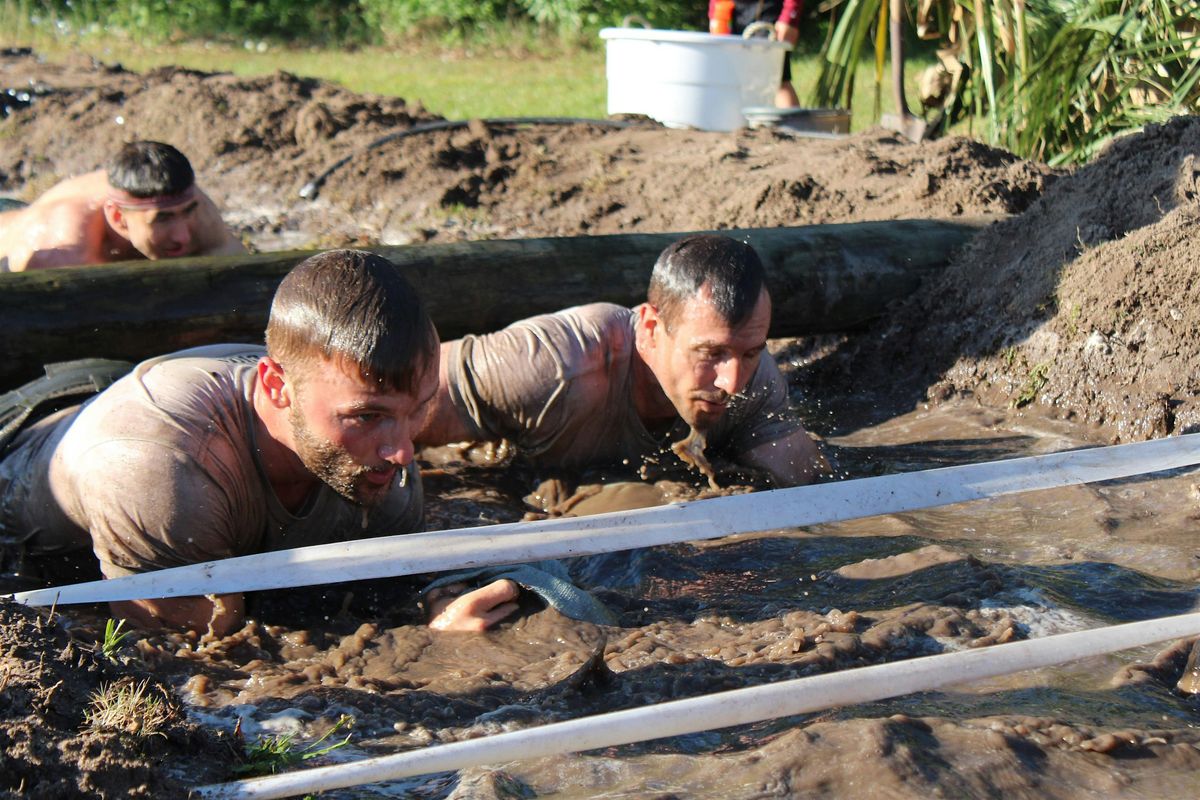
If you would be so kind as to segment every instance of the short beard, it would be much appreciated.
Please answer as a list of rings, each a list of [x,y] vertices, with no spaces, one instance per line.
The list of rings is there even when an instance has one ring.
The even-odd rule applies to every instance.
[[[372,506],[380,504],[388,494],[386,490],[368,495],[362,491],[360,487],[364,476],[371,471],[369,467],[356,463],[346,450],[313,434],[299,410],[294,404],[288,413],[297,455],[307,469],[341,496],[357,505]]]
[[[723,391],[718,390],[717,392],[695,393],[689,397],[689,402],[687,406],[688,415],[680,415],[693,429],[702,432],[706,432],[712,429],[728,412],[729,395]],[[692,407],[691,402],[697,399],[720,402],[725,404],[725,409],[716,415],[699,412]]]

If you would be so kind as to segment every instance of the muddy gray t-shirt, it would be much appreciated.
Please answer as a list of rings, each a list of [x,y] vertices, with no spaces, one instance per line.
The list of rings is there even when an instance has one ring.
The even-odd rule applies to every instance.
[[[537,463],[571,468],[625,462],[638,466],[643,458],[661,458],[671,443],[685,437],[689,427],[681,419],[665,436],[653,437],[637,415],[633,394],[633,368],[636,313],[629,308],[598,302],[524,320],[495,333],[468,337],[447,344],[449,396],[463,423],[477,440],[510,440],[524,456]],[[764,351],[756,371],[744,391],[732,399],[726,412],[707,435],[707,453],[737,460],[738,455],[801,430],[801,423],[787,409],[787,385],[772,358]]]
[[[266,351],[253,345],[220,345],[193,349],[146,361],[85,405],[60,412],[23,431],[0,466],[0,531],[6,540],[23,539],[30,554],[63,552],[92,547],[105,576],[111,577],[254,553],[418,530],[423,522],[423,497],[419,478],[411,465],[406,487],[394,483],[384,504],[365,511],[321,483],[298,512],[289,512],[277,499],[256,456],[256,418],[252,403],[257,361]]]

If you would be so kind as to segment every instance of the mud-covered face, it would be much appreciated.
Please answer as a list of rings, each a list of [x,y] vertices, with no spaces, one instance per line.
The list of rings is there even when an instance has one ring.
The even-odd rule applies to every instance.
[[[113,217],[113,227],[123,236],[143,255],[150,260],[180,257],[194,254],[197,250],[197,232],[199,200],[193,197],[185,202],[174,206],[140,209],[121,206]]]
[[[643,321],[647,345],[644,357],[663,391],[683,420],[698,430],[708,430],[724,414],[731,398],[743,390],[755,372],[766,344],[771,312],[770,296],[763,290],[750,316],[733,328],[712,306],[707,290],[702,288],[701,292],[685,305],[670,326],[649,306]]]
[[[359,376],[354,368],[344,369],[330,361],[322,360],[321,365],[308,368],[296,389],[289,415],[295,452],[307,469],[346,499],[365,506],[374,506],[383,503],[399,474],[415,457],[412,437],[423,422],[437,387],[437,364],[426,369],[416,395],[382,389]]]

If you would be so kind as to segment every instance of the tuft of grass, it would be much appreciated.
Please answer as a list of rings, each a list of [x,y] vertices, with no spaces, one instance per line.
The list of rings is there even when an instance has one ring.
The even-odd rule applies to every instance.
[[[93,730],[123,732],[145,737],[163,735],[162,728],[171,719],[171,712],[166,699],[157,687],[151,687],[148,680],[137,681],[128,677],[103,687],[92,695],[91,705],[85,714],[85,724]]]
[[[347,733],[344,739],[321,746],[324,742],[341,728],[353,726],[353,718],[343,714],[331,728],[321,737],[305,746],[301,746],[297,743],[293,734],[260,737],[255,743],[245,746],[245,763],[235,766],[234,773],[256,776],[277,773],[302,762],[325,755],[349,743],[352,734]],[[240,736],[240,723],[235,735]]]
[[[1039,394],[1048,381],[1049,371],[1052,363],[1047,361],[1038,363],[1032,367],[1020,392],[1013,402],[1013,408],[1020,408],[1036,400]]]
[[[1075,338],[1079,330],[1079,323],[1082,313],[1082,307],[1078,304],[1073,304],[1066,318],[1066,329],[1068,338]]]
[[[133,631],[121,631],[125,623],[124,619],[117,621],[109,617],[106,623],[103,639],[99,643],[100,654],[110,660],[115,660],[117,655],[125,640],[131,635]]]

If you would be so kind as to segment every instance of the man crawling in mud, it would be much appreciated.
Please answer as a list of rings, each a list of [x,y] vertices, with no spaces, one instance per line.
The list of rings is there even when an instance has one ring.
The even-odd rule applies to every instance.
[[[772,309],[763,266],[752,246],[720,235],[694,235],[673,243],[660,254],[652,273],[646,302],[632,309],[600,302],[518,322],[498,332],[443,344],[437,403],[417,438],[417,445],[436,445],[462,441],[510,440],[532,462],[549,466],[575,468],[623,462],[633,464],[662,455],[670,443],[675,453],[716,481],[704,452],[707,447],[736,463],[768,473],[778,486],[810,483],[821,458],[811,438],[787,408],[787,385],[765,347]]]
[[[86,403],[57,411],[23,428],[3,452],[0,462],[0,541],[11,568],[39,570],[56,584],[90,578],[77,572],[81,563],[109,578],[266,551],[418,530],[423,521],[423,496],[411,439],[436,391],[438,337],[418,295],[389,260],[366,252],[343,250],[319,254],[301,263],[285,277],[274,296],[266,332],[266,346],[214,344],[147,360]],[[145,627],[172,627],[224,635],[242,626],[246,606],[242,594],[114,602],[111,612]],[[515,585],[503,581],[457,598],[430,623],[442,629],[480,630],[514,611]]]
[[[226,226],[211,199],[195,185],[193,169],[185,156],[171,145],[152,141],[136,141],[124,146],[105,169],[61,181],[26,208],[0,213],[0,273],[59,267],[89,265],[135,259],[159,259],[195,255],[221,255],[245,252],[241,243]]]

